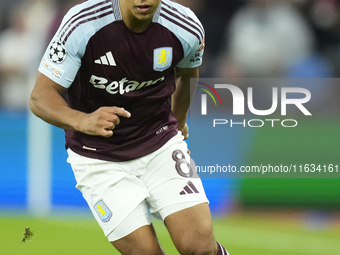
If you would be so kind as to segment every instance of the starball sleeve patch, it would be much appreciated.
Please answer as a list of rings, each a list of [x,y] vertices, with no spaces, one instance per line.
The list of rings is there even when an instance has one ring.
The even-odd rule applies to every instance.
[[[50,46],[49,56],[50,60],[54,63],[61,64],[65,60],[67,56],[67,52],[63,44],[62,43],[58,41],[54,41]]]

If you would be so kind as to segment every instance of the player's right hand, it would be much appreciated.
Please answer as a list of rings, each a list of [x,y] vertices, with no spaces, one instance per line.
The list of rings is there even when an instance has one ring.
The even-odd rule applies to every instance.
[[[90,135],[108,137],[112,137],[114,128],[121,122],[119,116],[129,118],[131,117],[131,113],[127,111],[123,108],[115,107],[102,107],[91,113],[85,115],[81,119],[79,125],[77,129],[79,131]]]

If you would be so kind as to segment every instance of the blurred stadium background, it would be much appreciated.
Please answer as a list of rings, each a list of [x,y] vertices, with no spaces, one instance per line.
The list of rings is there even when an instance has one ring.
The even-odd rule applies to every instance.
[[[67,9],[76,4],[79,0],[0,0],[0,227],[0,254],[92,254],[100,252],[114,252],[91,217],[79,191],[75,189],[75,181],[71,170],[67,163],[62,130],[42,124],[28,112],[27,103],[42,53]],[[337,78],[340,74],[340,0],[177,0],[195,11],[205,27],[206,33],[206,50],[200,77],[264,78],[268,77],[311,78]],[[326,255],[340,254],[340,179],[246,179],[203,179],[211,205],[217,238],[230,250],[231,254]],[[234,149],[230,156],[230,162],[248,164],[262,164],[261,160],[265,157],[278,164],[296,162],[300,164],[311,163],[317,158],[321,164],[333,163],[339,156],[339,103],[330,105],[327,100],[323,104],[332,110],[322,121],[308,125],[294,133],[279,129],[275,131],[264,128],[249,135],[247,142],[241,143],[241,134],[231,135],[229,142]],[[157,221],[161,241],[170,255],[176,253],[163,226]],[[24,229],[29,226],[36,232],[35,240],[27,244],[20,244]],[[317,87],[309,87],[310,92],[336,98],[340,91],[336,88],[331,91]],[[42,141],[33,137],[45,137]]]

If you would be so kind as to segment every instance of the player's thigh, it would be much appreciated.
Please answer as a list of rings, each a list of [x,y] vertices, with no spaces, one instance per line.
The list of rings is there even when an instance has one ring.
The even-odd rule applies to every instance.
[[[147,219],[148,213],[144,199],[150,195],[143,183],[135,176],[126,171],[127,165],[117,162],[110,162],[87,158],[79,155],[69,150],[69,156],[68,160],[71,164],[77,183],[76,187],[82,192],[84,198],[98,223],[107,237],[112,241],[130,233],[142,225],[139,224],[149,225],[150,221]],[[127,225],[119,231],[119,227],[127,220]]]
[[[213,230],[211,216],[208,204],[207,203],[203,203],[192,207],[187,208],[169,215],[165,219],[165,223],[167,227],[171,237],[176,247],[181,254],[217,254],[216,242],[213,234]]]
[[[158,215],[163,221],[166,216],[175,212],[201,203],[208,202],[202,183],[198,175],[194,173],[189,162],[191,162],[190,156],[187,152],[187,146],[182,136],[175,136],[163,147],[152,155],[144,175],[142,176],[141,180],[147,188],[150,195],[146,200],[148,204],[151,213],[158,218]]]
[[[108,238],[115,248],[123,254],[160,254],[161,249],[158,243],[155,231],[151,223],[145,201],[142,201],[109,235],[108,234]]]
[[[152,224],[150,225],[146,225],[139,228],[128,235],[120,239],[111,242],[114,247],[123,255],[164,255],[163,251],[158,243]]]

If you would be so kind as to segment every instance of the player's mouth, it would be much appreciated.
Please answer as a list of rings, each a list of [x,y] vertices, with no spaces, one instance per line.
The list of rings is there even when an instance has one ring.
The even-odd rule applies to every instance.
[[[142,4],[144,5],[138,5],[136,6],[137,10],[141,13],[145,13],[149,11],[151,7],[152,6],[148,5]]]

